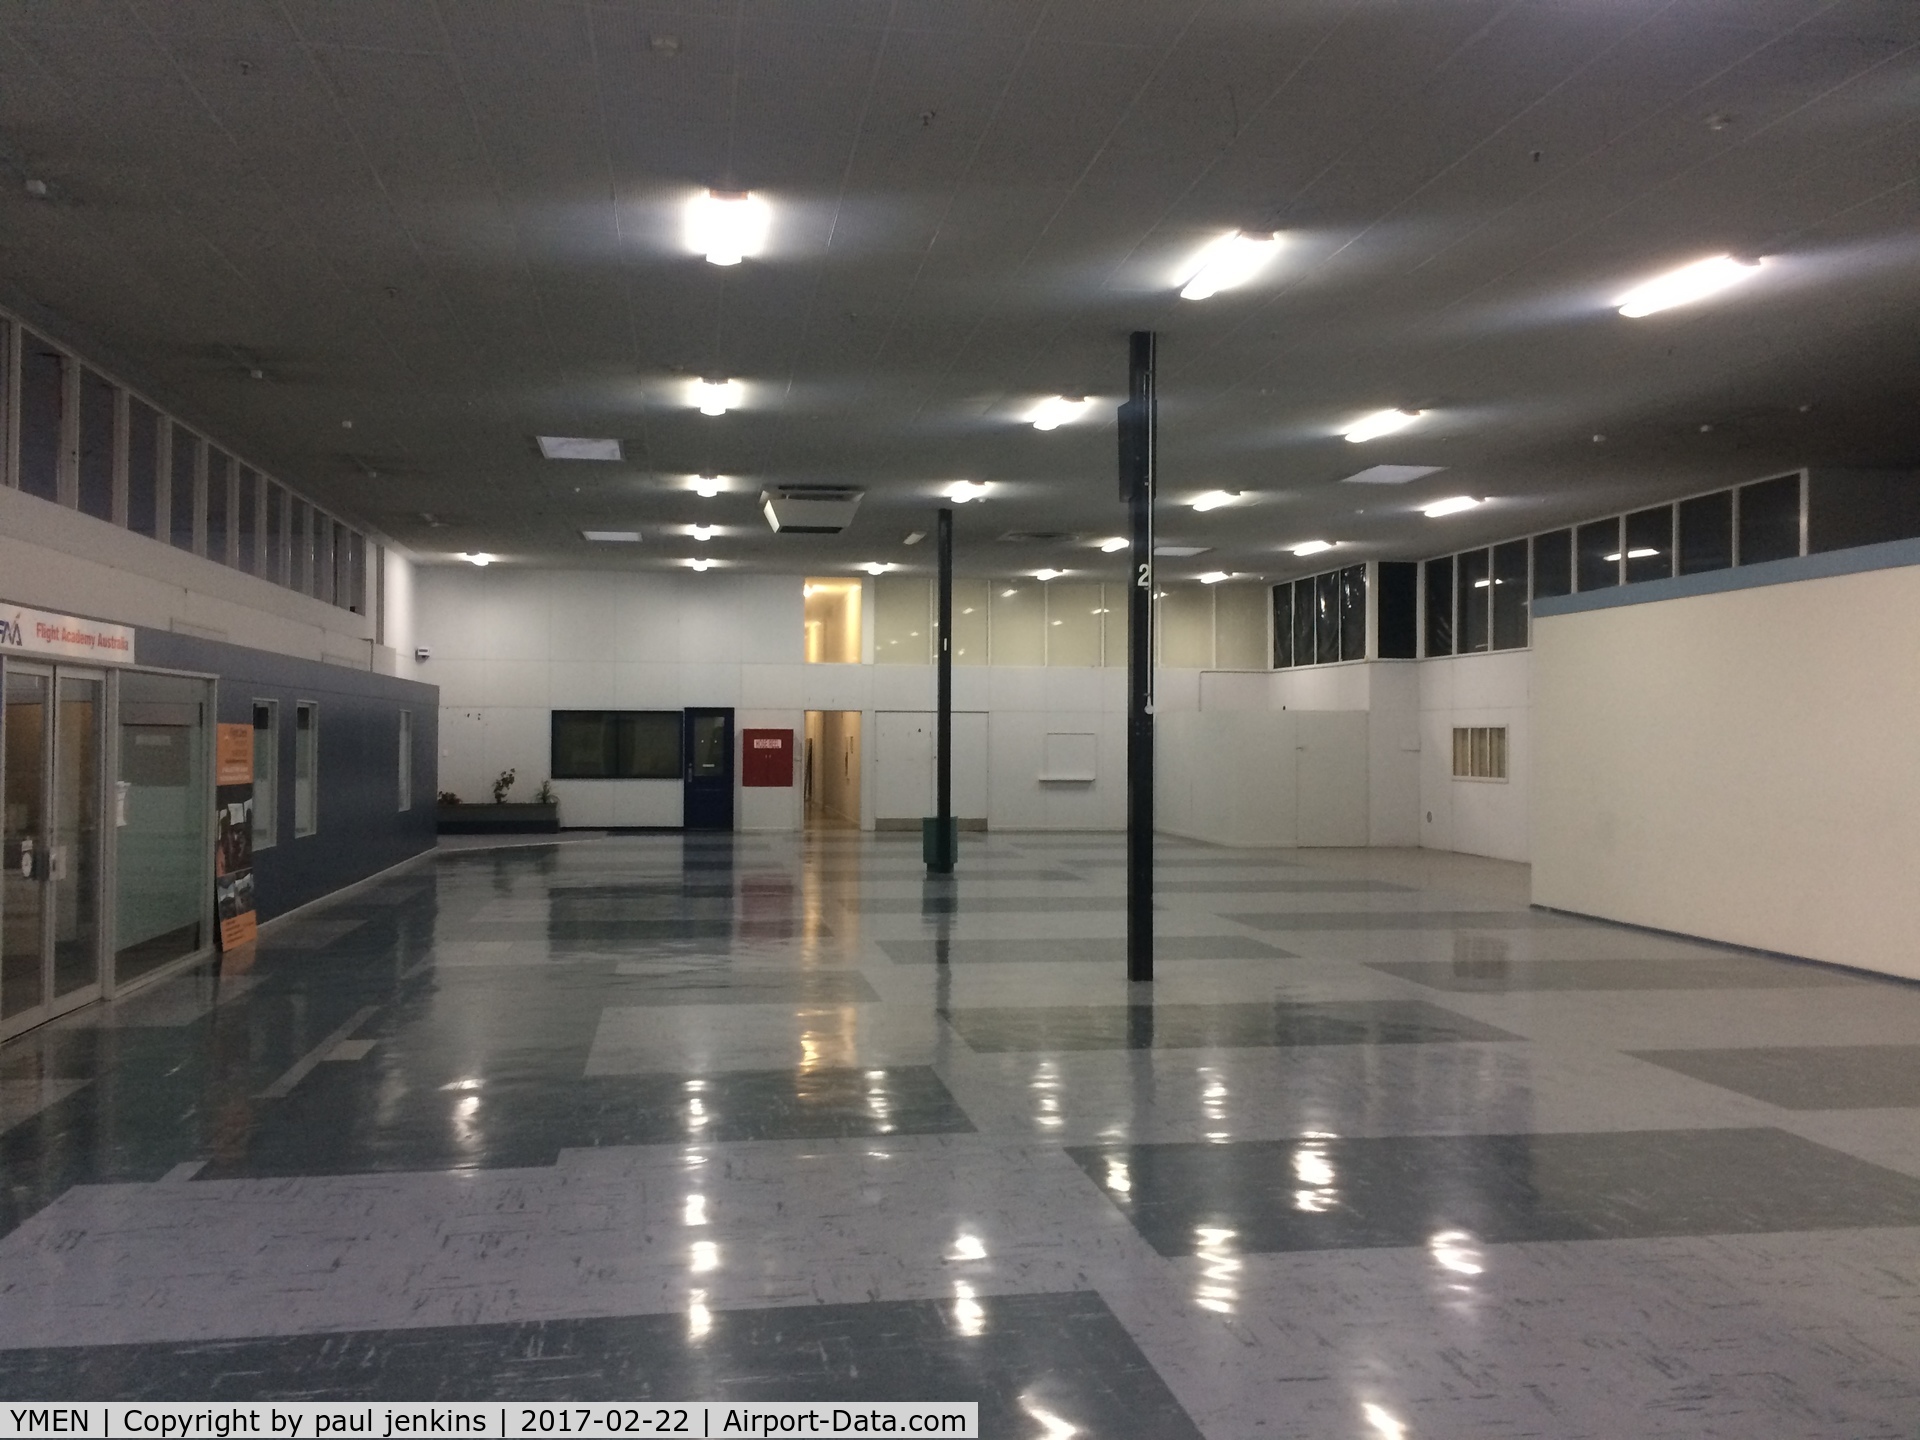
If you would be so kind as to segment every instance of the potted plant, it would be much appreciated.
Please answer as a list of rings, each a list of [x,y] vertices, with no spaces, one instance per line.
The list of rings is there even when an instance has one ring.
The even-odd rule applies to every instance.
[[[550,781],[544,781],[531,802],[513,802],[508,798],[517,780],[517,771],[508,768],[498,775],[491,786],[493,801],[492,805],[463,805],[458,796],[450,792],[440,792],[437,815],[440,833],[552,833],[559,830],[558,803]]]

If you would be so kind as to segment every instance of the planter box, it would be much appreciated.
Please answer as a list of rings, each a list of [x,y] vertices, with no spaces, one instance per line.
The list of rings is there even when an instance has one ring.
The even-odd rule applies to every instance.
[[[555,833],[559,830],[557,802],[549,804],[529,803],[483,803],[436,806],[438,833]]]

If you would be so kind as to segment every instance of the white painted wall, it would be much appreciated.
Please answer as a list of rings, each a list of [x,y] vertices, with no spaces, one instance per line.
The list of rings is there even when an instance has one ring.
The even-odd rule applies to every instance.
[[[383,642],[374,648],[374,665],[384,673],[412,676],[414,672],[415,627],[414,564],[404,555],[387,546],[383,552]]]
[[[373,661],[373,620],[37,497],[0,486],[0,599],[38,608],[182,632],[300,658],[371,669]]]
[[[1236,709],[1166,712],[1156,717],[1156,824],[1164,831],[1220,844],[1238,846],[1365,846],[1368,842],[1368,715],[1360,711],[1263,711]]]
[[[1419,843],[1427,847],[1526,862],[1531,856],[1529,801],[1533,764],[1531,691],[1534,651],[1516,650],[1424,660],[1418,663],[1419,735]],[[1473,726],[1508,727],[1508,781],[1454,779],[1452,775],[1452,729]],[[1381,662],[1380,668],[1399,668],[1392,662]]]
[[[1534,901],[1573,911],[1920,979],[1920,742],[1920,568],[1906,567],[1551,617],[1535,625]]]

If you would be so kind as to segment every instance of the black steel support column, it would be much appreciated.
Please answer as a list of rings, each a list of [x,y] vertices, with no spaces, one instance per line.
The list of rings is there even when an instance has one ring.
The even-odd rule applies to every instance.
[[[952,805],[953,511],[942,507],[937,513],[936,535],[938,568],[937,637],[936,813],[941,843],[938,858],[945,864],[933,863],[930,868],[942,873],[951,872],[957,859]]]
[[[1122,495],[1130,506],[1131,536],[1128,619],[1129,661],[1127,892],[1127,966],[1129,982],[1153,980],[1154,688],[1153,684],[1154,550],[1157,421],[1155,391],[1156,335],[1143,331],[1129,336],[1129,399],[1120,412],[1120,478]]]

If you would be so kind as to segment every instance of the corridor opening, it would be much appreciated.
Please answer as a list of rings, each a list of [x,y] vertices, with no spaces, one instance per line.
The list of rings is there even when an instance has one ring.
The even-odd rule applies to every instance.
[[[860,711],[809,711],[805,712],[804,822],[807,829],[859,829],[861,824],[862,715]]]

